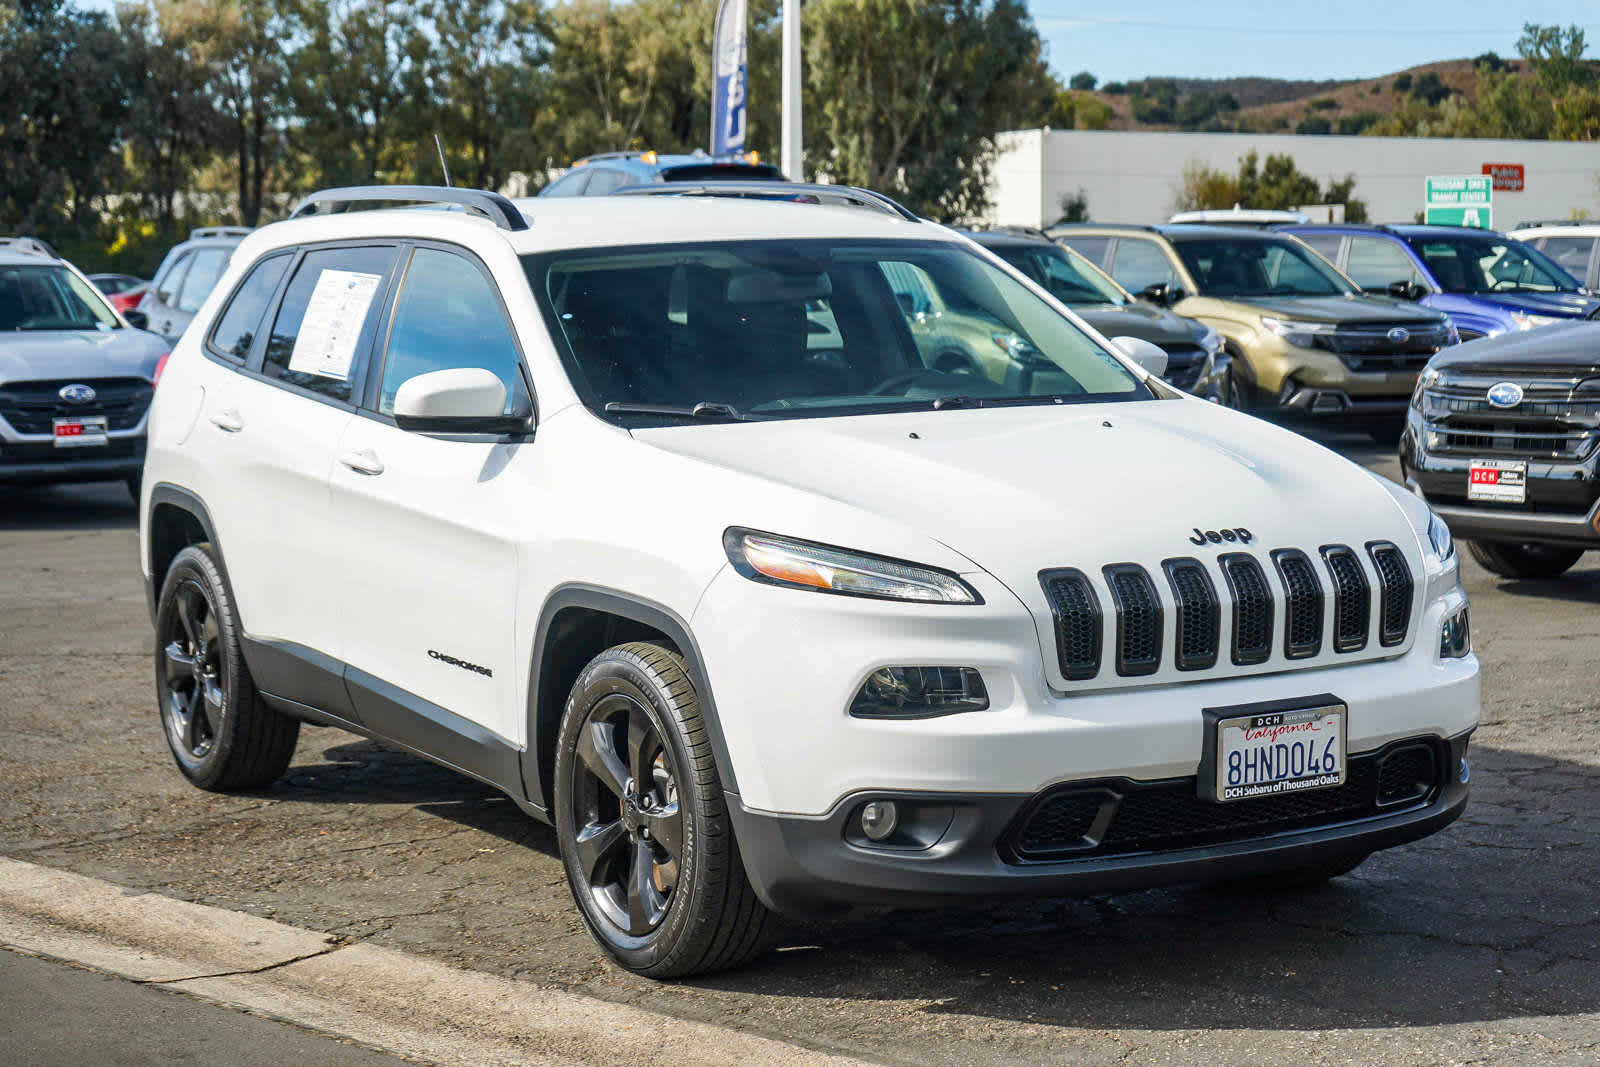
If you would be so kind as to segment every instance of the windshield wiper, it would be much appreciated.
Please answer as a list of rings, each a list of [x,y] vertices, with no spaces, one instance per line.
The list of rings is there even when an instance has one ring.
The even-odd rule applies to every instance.
[[[606,414],[618,414],[645,415],[712,421],[754,421],[760,417],[743,413],[729,404],[713,402],[700,402],[692,406],[642,404],[624,402],[607,402],[602,409]]]
[[[978,404],[972,397],[964,395],[950,395],[936,398],[932,402],[933,410],[941,410],[949,408],[969,407]]]

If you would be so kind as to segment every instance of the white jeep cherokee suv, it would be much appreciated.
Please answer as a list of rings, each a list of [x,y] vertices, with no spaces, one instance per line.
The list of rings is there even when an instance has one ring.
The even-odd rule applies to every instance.
[[[492,193],[401,188],[326,191],[246,240],[172,355],[155,399],[142,504],[141,557],[155,624],[159,712],[178,767],[202,789],[261,788],[285,772],[302,722],[365,733],[485,781],[555,828],[577,906],[598,943],[626,968],[659,977],[736,965],[762,950],[774,912],[822,913],[1234,878],[1297,885],[1346,872],[1373,851],[1436,832],[1464,810],[1467,738],[1479,719],[1480,679],[1450,535],[1420,500],[1299,436],[1174,391],[1042,290],[964,237],[893,210],[675,196],[540,201],[524,214]],[[966,374],[927,368],[890,278],[911,268],[966,317],[991,320],[998,359]],[[437,200],[457,209],[342,211],[378,199]]]

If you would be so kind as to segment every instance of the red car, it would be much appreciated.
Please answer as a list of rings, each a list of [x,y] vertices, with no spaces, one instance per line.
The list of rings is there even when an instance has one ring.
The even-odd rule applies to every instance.
[[[89,279],[107,298],[109,302],[120,313],[124,313],[137,307],[138,303],[149,286],[149,282],[131,275],[111,273],[89,275]]]

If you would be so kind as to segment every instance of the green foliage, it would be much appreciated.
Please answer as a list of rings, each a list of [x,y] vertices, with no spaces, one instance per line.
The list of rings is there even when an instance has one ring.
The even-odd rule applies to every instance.
[[[1214,122],[1220,115],[1233,113],[1239,110],[1238,102],[1232,95],[1225,92],[1199,91],[1182,98],[1176,109],[1176,121],[1179,126],[1186,129],[1194,129]]]
[[[978,214],[985,205],[996,132],[1024,125],[1050,109],[1053,84],[1043,58],[1043,46],[1022,0],[816,0],[806,8],[807,79],[812,93],[806,112],[809,170],[826,172],[836,180],[881,189],[929,217],[954,220]]]
[[[1090,220],[1086,192],[1081,188],[1075,191],[1063,194],[1058,202],[1059,216],[1054,225],[1069,223],[1085,222]]]
[[[1412,75],[1408,72],[1397,75],[1392,84],[1394,90],[1398,93],[1406,93],[1412,88]]]
[[[1477,70],[1492,73],[1497,73],[1511,69],[1511,65],[1494,51],[1488,51],[1474,58],[1473,63]]]
[[[1293,209],[1303,205],[1322,203],[1344,203],[1348,221],[1363,221],[1368,217],[1365,203],[1354,196],[1355,181],[1353,176],[1330,181],[1325,189],[1312,177],[1298,170],[1292,157],[1287,155],[1268,155],[1263,162],[1254,150],[1239,159],[1239,172],[1231,175],[1192,161],[1184,168],[1182,188],[1175,205],[1176,210],[1227,209],[1237,204],[1252,209]]]
[[[1311,110],[1334,110],[1338,109],[1339,105],[1338,101],[1330,97],[1324,97],[1311,100],[1308,106]]]
[[[1549,93],[1559,93],[1571,88],[1586,88],[1596,83],[1596,73],[1583,59],[1587,47],[1585,31],[1575,25],[1564,28],[1526,23],[1517,44],[1518,52],[1531,66],[1541,86]]]
[[[1410,94],[1413,98],[1421,100],[1428,104],[1437,104],[1451,95],[1453,91],[1443,83],[1436,72],[1426,71],[1416,77],[1410,88]]]
[[[1380,119],[1379,115],[1373,112],[1362,112],[1357,114],[1340,116],[1335,123],[1335,131],[1342,135],[1357,135],[1363,133]]]
[[[1091,93],[1084,91],[1058,90],[1050,108],[1041,125],[1054,129],[1100,130],[1109,128],[1114,114],[1110,106]]]
[[[1124,82],[1108,82],[1102,87],[1102,91],[1110,95],[1125,95],[1128,91],[1128,87]]]
[[[1084,91],[1093,91],[1097,84],[1097,79],[1090,71],[1079,71],[1071,77],[1069,84],[1070,89]]]

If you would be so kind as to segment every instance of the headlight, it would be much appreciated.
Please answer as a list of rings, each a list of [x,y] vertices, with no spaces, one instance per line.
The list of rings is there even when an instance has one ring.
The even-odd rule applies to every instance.
[[[1452,535],[1446,523],[1435,513],[1430,510],[1430,516],[1428,532],[1429,540],[1434,552],[1440,561],[1447,561],[1456,553]]]
[[[1426,366],[1419,374],[1411,399],[1411,407],[1417,410],[1422,410],[1424,393],[1440,379],[1442,373],[1432,366]]]
[[[961,604],[982,603],[978,593],[953,573],[886,558],[733,527],[724,534],[724,545],[732,566],[747,578],[773,585],[852,596],[907,601]]]
[[[1210,326],[1204,326],[1202,332],[1197,340],[1200,347],[1208,354],[1214,356],[1224,348],[1224,339],[1220,332]]]
[[[1511,312],[1510,317],[1519,329],[1528,330],[1557,323],[1563,321],[1560,317],[1531,314],[1519,312]]]
[[[1334,334],[1336,327],[1331,324],[1294,321],[1263,316],[1260,320],[1262,326],[1270,332],[1282,338],[1290,345],[1304,348],[1315,347],[1316,337]]]

